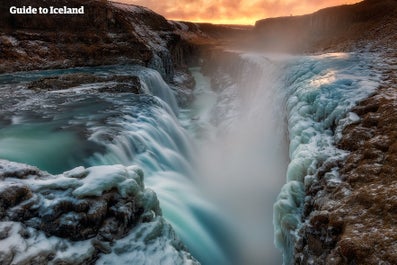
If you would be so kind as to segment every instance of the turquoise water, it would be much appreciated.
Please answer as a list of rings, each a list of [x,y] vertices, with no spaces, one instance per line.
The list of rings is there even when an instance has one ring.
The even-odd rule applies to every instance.
[[[300,223],[300,216],[304,195],[304,187],[316,180],[316,170],[322,163],[335,159],[343,159],[344,153],[336,148],[335,144],[343,127],[355,118],[348,112],[357,102],[370,94],[376,87],[378,77],[367,68],[369,58],[355,54],[334,54],[301,57],[258,54],[241,54],[241,64],[234,66],[239,79],[224,72],[221,77],[227,85],[214,93],[210,80],[201,74],[200,69],[191,69],[197,83],[195,91],[196,100],[189,109],[178,109],[173,92],[156,71],[138,66],[117,66],[41,71],[0,75],[0,158],[31,164],[55,174],[78,166],[111,165],[136,165],[144,170],[145,184],[157,193],[164,216],[191,252],[203,265],[237,265],[282,264],[281,255],[274,244],[283,251],[284,264],[289,264]],[[96,93],[95,85],[78,87],[68,91],[34,92],[23,89],[25,82],[52,75],[78,72],[91,73],[103,76],[118,74],[141,76],[144,95]],[[329,181],[338,181],[336,172]]]
[[[171,90],[158,73],[150,69],[134,66],[130,70],[127,66],[103,68],[105,67],[71,70],[94,73],[99,75],[116,74],[138,74],[143,82],[144,95],[98,93],[81,88],[77,88],[67,91],[45,92],[39,93],[27,91],[22,88],[24,82],[40,77],[72,71],[70,70],[49,71],[0,76],[1,89],[4,93],[1,101],[3,108],[0,117],[0,158],[27,163],[53,173],[59,173],[78,166],[113,165],[117,164],[130,165],[137,165],[145,171],[145,185],[153,189],[159,198],[164,217],[172,226],[194,256],[203,264],[230,264],[233,254],[230,250],[232,244],[228,238],[227,223],[219,210],[202,195],[195,185],[195,171],[192,167],[191,158],[194,152],[192,140],[177,118],[178,110]],[[11,103],[10,99],[18,99]]]
[[[61,131],[53,132],[53,129],[47,124],[34,123],[30,124],[16,125],[8,128],[0,129],[0,157],[8,160],[25,163],[37,166],[49,172],[58,173],[68,170],[69,166],[75,164],[71,160],[75,153],[79,153],[80,142],[76,135],[70,132]]]

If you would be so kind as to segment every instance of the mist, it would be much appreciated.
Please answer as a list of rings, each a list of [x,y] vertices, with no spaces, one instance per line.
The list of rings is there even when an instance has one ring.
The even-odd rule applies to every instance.
[[[218,72],[218,78],[222,80],[228,80],[223,88],[212,94],[213,98],[218,98],[215,103],[208,105],[209,100],[203,101],[207,106],[199,105],[200,109],[210,109],[212,113],[212,126],[209,130],[207,138],[200,142],[198,159],[200,188],[224,211],[228,219],[232,224],[240,258],[235,264],[264,264],[278,264],[282,264],[281,253],[274,247],[273,205],[282,186],[285,182],[285,174],[288,163],[288,142],[286,134],[285,115],[283,104],[284,97],[281,78],[282,69],[278,66],[273,64],[264,56],[252,55],[246,55],[235,68],[244,73],[244,78],[236,81],[227,73]]]

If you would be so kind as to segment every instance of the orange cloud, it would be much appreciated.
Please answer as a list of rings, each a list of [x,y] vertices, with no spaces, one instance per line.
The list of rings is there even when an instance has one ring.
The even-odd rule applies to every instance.
[[[169,19],[202,22],[209,22],[221,24],[254,24],[257,20],[269,17],[273,17],[295,15],[300,15],[314,12],[322,8],[345,4],[350,4],[360,2],[360,0],[268,0],[161,0],[116,0],[121,2],[145,6],[162,15]]]

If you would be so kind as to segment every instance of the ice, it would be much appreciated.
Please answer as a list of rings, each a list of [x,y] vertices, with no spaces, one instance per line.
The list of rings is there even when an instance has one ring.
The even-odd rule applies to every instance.
[[[159,204],[156,194],[143,186],[143,172],[138,166],[105,165],[86,168],[78,167],[58,175],[51,175],[28,165],[0,160],[0,177],[3,181],[0,187],[0,199],[5,212],[0,214],[0,264],[73,264],[80,265],[89,264],[97,260],[95,264],[113,264],[128,265],[133,260],[135,264],[149,265],[156,264],[187,264],[192,265],[199,264],[189,253],[172,228],[161,215]],[[90,223],[96,233],[84,234],[84,230],[89,229],[86,222]],[[110,205],[106,205],[107,200],[103,196],[113,200]],[[111,223],[119,222],[117,228]],[[120,196],[114,195],[116,191]],[[126,235],[121,231],[127,231]]]
[[[75,190],[73,191],[73,195],[77,197],[100,196],[106,191],[110,190],[114,188],[118,189],[120,194],[124,197],[128,194],[126,193],[134,194],[138,192],[140,188],[136,180],[140,178],[136,171],[135,167],[125,167],[121,165],[112,165],[110,166],[100,166],[92,167],[87,169],[88,174],[85,179],[84,184]]]
[[[131,257],[134,257],[133,263],[139,265],[147,265],[151,264],[166,265],[180,264],[193,265],[199,264],[186,251],[181,243],[177,238],[170,225],[165,222],[163,218],[156,218],[152,223],[145,223],[138,226],[128,235],[124,238],[116,242],[112,248],[112,254],[102,256],[95,264],[111,265],[115,264],[115,260],[117,260],[117,264],[124,265],[131,265]]]
[[[69,262],[75,264],[79,264],[83,265],[85,261],[89,259],[94,253],[94,247],[91,245],[89,240],[79,242],[75,242],[55,237],[47,237],[45,233],[32,228],[26,228],[23,224],[15,222],[9,222],[0,222],[0,232],[7,233],[7,237],[0,239],[0,261],[5,262],[9,262],[12,264],[31,264],[35,261],[41,264],[57,264],[57,262]],[[53,256],[52,260],[47,260],[48,256]]]
[[[317,181],[316,176],[317,169],[325,163],[336,164],[336,161],[345,159],[347,152],[336,148],[336,141],[340,139],[343,128],[349,124],[357,121],[358,116],[350,112],[351,108],[358,102],[373,93],[377,87],[379,79],[378,75],[374,75],[368,67],[366,62],[371,59],[358,54],[338,53],[304,57],[291,60],[286,70],[285,88],[287,92],[287,111],[290,146],[289,150],[290,161],[287,172],[287,183],[283,188],[274,207],[275,244],[283,250],[284,264],[290,264],[292,260],[297,231],[301,225],[300,216],[304,198],[305,188]],[[325,174],[324,179],[331,185],[336,185],[340,182],[338,171],[334,168],[329,172]]]

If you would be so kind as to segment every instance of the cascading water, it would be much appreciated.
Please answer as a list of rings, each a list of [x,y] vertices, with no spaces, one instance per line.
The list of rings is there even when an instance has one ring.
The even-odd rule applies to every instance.
[[[95,142],[104,144],[106,151],[102,154],[98,153],[88,159],[90,165],[122,164],[127,165],[134,163],[145,170],[146,185],[154,190],[159,198],[164,217],[172,224],[177,233],[195,256],[203,264],[228,264],[227,260],[224,256],[222,248],[209,230],[216,227],[208,227],[208,223],[202,220],[212,220],[216,224],[216,219],[221,220],[221,216],[212,205],[201,196],[194,182],[195,174],[191,166],[190,158],[192,154],[190,140],[170,110],[165,106],[163,102],[155,98],[139,98],[140,103],[128,104],[119,98],[115,103],[121,105],[120,111],[124,114],[109,123],[118,124],[122,129],[118,136],[107,143],[102,140],[109,138],[109,124],[94,128],[91,139]]]
[[[228,71],[221,66],[212,77],[217,80],[218,86],[215,92],[207,89],[211,83],[195,71],[198,90],[199,107],[194,107],[205,113],[194,111],[192,115],[201,130],[198,136],[200,143],[200,152],[197,158],[201,174],[198,181],[204,191],[208,193],[210,197],[224,209],[234,228],[234,235],[239,251],[240,260],[235,260],[233,264],[266,264],[281,264],[280,252],[275,249],[273,242],[273,227],[272,222],[273,204],[282,185],[287,162],[284,126],[283,96],[284,91],[280,90],[283,63],[268,59],[264,54],[241,54],[235,65]]]
[[[97,75],[128,74],[136,75],[140,78],[144,95],[124,94],[114,94],[89,92],[82,86],[68,91],[59,91],[35,94],[28,91],[18,101],[18,106],[9,109],[9,113],[4,113],[5,117],[13,117],[6,127],[0,130],[0,145],[2,158],[29,163],[50,171],[56,173],[78,166],[121,165],[137,165],[144,170],[146,185],[154,190],[159,198],[163,214],[192,253],[203,264],[229,264],[225,250],[229,244],[226,239],[219,236],[222,232],[212,233],[211,230],[222,230],[222,216],[200,193],[194,183],[195,176],[191,166],[192,146],[191,140],[179,123],[175,115],[178,111],[175,99],[172,92],[159,73],[154,70],[136,66],[116,66],[114,67],[82,68],[77,72],[89,72]],[[52,146],[42,144],[47,140],[51,140],[52,136],[57,144]],[[62,71],[48,72],[45,76],[63,73]],[[21,146],[15,143],[33,143]],[[72,146],[71,150],[63,148],[63,146]],[[35,157],[36,153],[43,154]],[[3,104],[7,104],[7,97]],[[65,152],[58,152],[61,148]],[[10,95],[15,91],[9,91]]]
[[[0,158],[29,163],[54,173],[59,173],[76,166],[121,165],[136,165],[144,170],[145,184],[156,192],[164,215],[196,258],[204,265],[281,264],[281,258],[273,243],[273,220],[276,246],[283,250],[284,264],[291,264],[294,244],[300,224],[300,212],[304,197],[304,185],[315,180],[316,169],[327,161],[343,158],[344,153],[334,147],[335,137],[339,135],[343,126],[356,118],[349,110],[357,101],[367,96],[376,86],[361,56],[353,54],[337,54],[309,57],[298,57],[257,54],[241,54],[232,74],[221,69],[213,78],[220,78],[220,87],[213,92],[209,80],[196,69],[192,69],[197,83],[195,91],[196,100],[190,109],[178,110],[172,91],[155,70],[134,66],[120,66],[41,71],[0,76],[2,111],[0,115]],[[95,90],[96,84],[84,85],[70,90],[38,93],[19,88],[20,83],[47,76],[77,72],[93,73],[100,76],[115,75],[138,75],[142,83],[142,95],[100,93]],[[328,180],[338,182],[337,171]],[[286,174],[288,183],[282,188]]]
[[[204,110],[203,119],[195,117],[199,128],[207,128],[201,140],[201,155],[199,161],[202,173],[199,181],[205,191],[221,205],[234,223],[241,260],[238,264],[275,264],[282,264],[277,250],[273,246],[273,227],[275,245],[283,251],[284,264],[293,264],[293,249],[301,219],[302,206],[305,198],[304,187],[315,180],[315,172],[322,164],[343,159],[345,153],[334,146],[344,126],[356,119],[355,115],[348,112],[356,103],[369,95],[377,86],[377,76],[366,67],[368,59],[356,54],[330,54],[304,57],[268,54],[247,54],[241,53],[237,64],[232,67],[229,65],[222,71],[222,65],[212,77],[218,84],[218,89],[213,97],[217,102],[208,104],[208,99],[196,109]],[[338,183],[338,173],[333,169],[327,176],[328,181]],[[209,86],[209,82],[199,77],[198,85]],[[205,90],[200,93],[202,99],[214,92]],[[288,182],[281,188],[285,174]],[[208,107],[212,110],[208,116]]]

